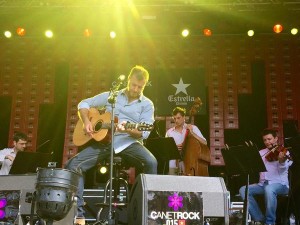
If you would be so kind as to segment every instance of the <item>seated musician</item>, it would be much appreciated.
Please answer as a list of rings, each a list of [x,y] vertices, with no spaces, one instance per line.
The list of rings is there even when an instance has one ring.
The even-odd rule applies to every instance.
[[[11,148],[5,148],[2,150],[0,150],[0,164],[2,164],[1,170],[0,171],[0,175],[8,175],[14,160],[18,151],[24,151],[26,147],[27,141],[28,138],[26,134],[20,132],[16,132],[13,137],[13,147]]]
[[[114,137],[114,153],[124,158],[129,162],[139,167],[143,167],[143,172],[147,174],[157,174],[157,160],[148,149],[143,146],[143,139],[147,138],[150,132],[148,131],[140,131],[136,128],[132,129],[125,129],[124,125],[127,121],[133,123],[142,123],[153,124],[154,120],[154,107],[152,101],[143,95],[144,88],[149,78],[149,72],[141,66],[134,66],[131,70],[128,76],[128,82],[127,87],[117,92],[115,108],[115,114],[120,122],[117,126]],[[83,173],[95,166],[100,161],[109,157],[111,147],[111,143],[97,142],[92,142],[75,156],[68,161],[65,168],[72,170]],[[90,108],[96,108],[105,107],[107,112],[111,112],[112,106],[108,101],[110,94],[109,92],[104,92],[80,102],[78,106],[80,118],[83,123],[83,128],[87,134],[91,136],[96,135],[93,124],[89,115]],[[76,220],[76,224],[85,224],[84,213],[84,201],[83,197],[84,183],[83,177],[81,177],[79,183],[77,197],[78,197],[77,204],[78,210]]]
[[[289,191],[288,170],[292,163],[292,162],[289,158],[289,151],[280,151],[280,149],[285,150],[283,147],[278,145],[278,140],[277,131],[272,129],[264,129],[262,132],[262,138],[266,148],[259,151],[267,171],[260,173],[259,183],[249,185],[248,197],[249,207],[249,212],[254,224],[258,225],[263,224],[274,225],[276,221],[277,195],[287,195]],[[262,212],[254,196],[257,195],[264,195],[265,201],[265,216]],[[239,191],[242,198],[245,199],[245,186],[242,186]]]
[[[172,113],[175,124],[175,126],[169,129],[166,133],[166,137],[173,137],[180,153],[181,156],[183,153],[184,148],[184,144],[188,134],[192,135],[194,137],[200,142],[206,145],[207,145],[207,141],[206,140],[197,126],[190,124],[186,124],[185,121],[186,110],[184,108],[176,107],[175,106]],[[184,164],[183,161],[170,160],[169,163],[169,174],[173,175],[178,173],[183,174],[185,174]]]

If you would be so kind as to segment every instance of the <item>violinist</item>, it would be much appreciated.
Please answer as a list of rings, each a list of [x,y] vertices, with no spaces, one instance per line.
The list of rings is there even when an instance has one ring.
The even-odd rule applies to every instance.
[[[188,135],[192,135],[202,143],[206,145],[207,145],[207,142],[205,138],[200,131],[197,126],[190,124],[185,123],[185,119],[186,111],[184,108],[179,107],[175,107],[172,112],[174,123],[175,121],[175,126],[169,129],[166,133],[166,137],[173,137],[180,153],[182,156],[183,147],[185,140]],[[177,160],[170,160],[169,163],[169,174],[174,175],[178,173],[183,174],[185,174],[183,161],[177,162],[175,161]]]
[[[249,185],[248,197],[249,205],[249,212],[253,221],[254,225],[267,224],[276,224],[277,195],[287,195],[289,191],[288,170],[292,163],[291,159],[290,159],[288,150],[278,145],[278,140],[277,131],[272,129],[266,129],[262,130],[262,137],[264,144],[266,148],[259,151],[266,168],[267,172],[261,172],[259,178],[259,183]],[[254,197],[254,196],[258,195],[264,195],[265,203],[265,216],[262,212],[257,202]],[[242,198],[245,199],[245,186],[240,188],[239,192]]]

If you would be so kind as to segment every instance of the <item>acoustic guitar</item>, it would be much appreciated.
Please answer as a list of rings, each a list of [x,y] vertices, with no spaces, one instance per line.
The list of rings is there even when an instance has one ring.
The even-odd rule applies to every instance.
[[[107,112],[103,114],[99,114],[101,113],[95,108],[90,108],[89,111],[89,118],[93,126],[94,133],[91,135],[87,134],[83,128],[83,122],[79,119],[75,127],[73,135],[73,143],[77,146],[81,146],[93,139],[100,142],[103,141],[107,141],[108,138],[109,140],[109,134],[110,134],[109,130],[111,129],[111,113]],[[141,123],[131,123],[129,122],[124,125],[125,130],[126,129],[137,129],[140,131],[151,131],[153,128],[153,124]]]

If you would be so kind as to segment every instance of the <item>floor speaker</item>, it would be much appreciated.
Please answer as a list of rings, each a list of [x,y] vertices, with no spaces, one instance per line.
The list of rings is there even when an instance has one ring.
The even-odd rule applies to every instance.
[[[188,225],[192,224],[229,225],[229,193],[226,188],[223,178],[217,177],[178,176],[162,175],[152,175],[140,174],[137,178],[135,183],[132,188],[128,210],[128,224],[132,225],[136,224],[143,225],[158,225],[162,224],[171,225]]]

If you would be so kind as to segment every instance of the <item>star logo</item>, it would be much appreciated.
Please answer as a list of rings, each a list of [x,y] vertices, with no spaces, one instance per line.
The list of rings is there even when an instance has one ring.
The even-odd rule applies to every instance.
[[[177,89],[175,95],[180,94],[178,93],[182,92],[187,95],[187,93],[186,88],[192,84],[184,84],[182,78],[180,78],[180,80],[178,84],[171,84]]]

